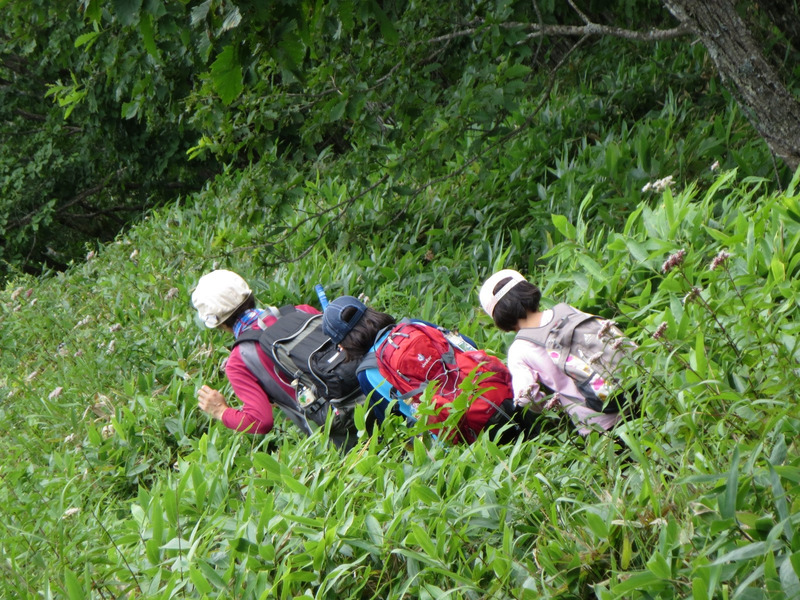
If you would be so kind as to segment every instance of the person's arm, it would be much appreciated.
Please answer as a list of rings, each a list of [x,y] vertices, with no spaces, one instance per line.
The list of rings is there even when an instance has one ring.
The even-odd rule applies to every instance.
[[[545,395],[539,368],[535,358],[529,355],[531,348],[526,344],[515,342],[510,347],[508,353],[508,365],[512,378],[512,386],[514,393],[514,401],[517,406],[530,406],[529,410],[541,412]]]
[[[243,405],[241,409],[234,409],[229,406],[221,393],[206,386],[202,387],[198,392],[198,404],[200,408],[214,418],[218,419],[227,427],[233,430],[256,434],[264,434],[270,432],[274,423],[272,405],[267,394],[261,387],[254,375],[250,373],[239,354],[238,348],[235,348],[228,360],[226,367],[226,374],[236,395],[241,401]]]
[[[225,410],[229,408],[223,396],[220,392],[204,384],[197,392],[199,408],[213,418],[218,420],[222,420],[222,416]]]

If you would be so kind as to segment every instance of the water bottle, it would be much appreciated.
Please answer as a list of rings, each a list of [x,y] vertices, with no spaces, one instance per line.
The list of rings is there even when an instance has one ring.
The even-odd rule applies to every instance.
[[[450,344],[459,349],[466,352],[473,351],[477,349],[473,346],[456,331],[445,331],[445,335]]]
[[[326,294],[322,285],[318,284],[314,287],[320,302],[322,310],[324,310],[328,304],[328,300]]]

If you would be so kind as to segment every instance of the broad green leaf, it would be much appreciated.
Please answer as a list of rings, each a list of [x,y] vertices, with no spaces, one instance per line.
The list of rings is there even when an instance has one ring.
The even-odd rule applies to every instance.
[[[242,69],[235,51],[233,47],[229,45],[224,48],[217,57],[211,66],[211,79],[214,87],[224,104],[228,105],[239,96],[243,88],[242,73]]]
[[[656,551],[647,562],[647,567],[650,571],[661,579],[671,579],[672,575],[671,569],[665,558],[660,552]]]
[[[700,577],[696,577],[692,579],[692,596],[693,600],[709,600],[706,582]]]
[[[659,577],[649,570],[634,573],[620,583],[610,588],[616,598],[628,597],[628,593],[635,590],[648,590],[655,586],[660,587],[663,585],[663,579]]]
[[[518,63],[509,66],[504,72],[504,77],[508,79],[512,79],[524,77],[528,75],[531,71],[531,68],[529,66],[522,64]]]
[[[382,35],[388,44],[397,44],[399,37],[396,29],[391,21],[376,0],[371,2],[373,13],[378,21]]]
[[[607,523],[601,516],[587,509],[584,513],[587,521],[587,524],[592,532],[600,539],[605,539],[609,536],[609,531]]]
[[[343,98],[332,107],[329,116],[329,121],[332,122],[338,121],[344,115],[345,109],[347,105],[347,98]]]
[[[738,476],[739,454],[738,447],[735,447],[733,452],[732,465],[727,477],[726,486],[723,492],[720,496],[719,501],[720,514],[725,519],[731,519],[735,518],[735,514],[738,489]]]
[[[569,222],[565,216],[556,214],[552,214],[551,217],[552,222],[556,229],[568,240],[575,240],[576,236],[576,228]]]
[[[705,339],[701,330],[698,330],[696,336],[693,366],[701,379],[708,379],[708,370],[705,346]]]
[[[784,263],[776,256],[778,255],[773,255],[770,265],[771,272],[776,282],[781,282],[785,281],[786,277],[786,272]]]
[[[785,558],[780,568],[780,581],[782,589],[785,595],[786,600],[796,600],[800,599],[800,551]]]
[[[86,596],[85,592],[76,575],[69,569],[65,567],[64,574],[65,584],[69,600],[84,600]]]
[[[157,46],[155,42],[155,35],[153,23],[153,18],[151,14],[145,13],[140,19],[140,30],[145,49],[148,53],[156,62],[160,63],[161,57]]]
[[[190,579],[200,594],[211,594],[214,589],[200,569],[193,565],[190,568]]]
[[[217,572],[213,566],[204,560],[198,560],[197,565],[202,572],[208,582],[210,583],[220,590],[227,588],[227,584]]]
[[[410,487],[410,495],[414,500],[418,500],[428,505],[432,505],[441,501],[441,500],[434,490],[430,487],[424,484],[417,482],[413,482]]]
[[[171,550],[188,551],[191,546],[189,540],[183,539],[177,536],[176,536],[161,546],[161,550]]]
[[[135,23],[142,6],[142,0],[112,0],[116,17],[123,26],[129,26]]]
[[[77,48],[87,44],[87,49],[90,48],[96,39],[101,33],[97,31],[93,31],[88,33],[80,35],[74,42],[74,46]]]
[[[754,542],[738,548],[719,557],[710,564],[714,565],[723,564],[729,562],[735,562],[763,556],[768,552],[769,548],[768,544],[764,542]]]

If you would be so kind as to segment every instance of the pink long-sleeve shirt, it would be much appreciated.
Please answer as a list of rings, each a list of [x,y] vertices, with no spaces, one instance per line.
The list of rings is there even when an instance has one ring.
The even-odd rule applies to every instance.
[[[222,423],[227,427],[234,430],[255,434],[264,434],[270,432],[274,424],[273,407],[268,395],[260,385],[256,376],[250,372],[241,356],[239,345],[232,350],[225,368],[226,375],[229,380],[236,395],[242,403],[242,409],[227,408],[222,415]],[[261,348],[257,347],[258,354],[263,364],[283,389],[294,398],[295,391],[288,382],[279,376],[272,361]],[[296,309],[312,314],[319,314],[319,310],[309,305],[297,305]],[[262,319],[264,323],[268,327],[274,324],[277,320],[274,316],[269,315]],[[261,329],[256,323],[254,329]]]
[[[559,393],[559,399],[562,406],[569,415],[581,435],[586,435],[593,430],[609,430],[622,418],[618,413],[607,414],[595,411],[585,406],[580,400],[583,396],[572,379],[557,367],[544,348],[525,340],[516,339],[508,349],[508,366],[512,376],[512,384],[516,404],[521,405],[530,404],[530,409],[541,413],[545,402],[545,391],[541,385]]]

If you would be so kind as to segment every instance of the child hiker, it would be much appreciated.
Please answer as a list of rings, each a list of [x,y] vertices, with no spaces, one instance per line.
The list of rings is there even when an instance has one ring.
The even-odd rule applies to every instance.
[[[519,332],[509,349],[507,363],[511,373],[515,404],[519,407],[528,406],[528,410],[542,412],[544,408],[562,408],[570,417],[581,435],[586,435],[593,430],[609,430],[622,419],[617,407],[608,401],[614,394],[608,390],[611,377],[593,366],[596,359],[606,358],[611,345],[615,354],[621,346],[619,332],[612,323],[579,311],[565,304],[559,304],[554,309],[540,310],[541,291],[516,271],[507,269],[494,273],[481,287],[479,297],[482,308],[501,330]],[[597,327],[586,335],[573,336],[582,340],[594,337],[595,350],[591,354],[577,342],[573,342],[572,330],[581,323],[586,327]],[[576,364],[586,375],[585,380],[576,379],[573,369]],[[565,329],[570,331],[568,341],[558,337],[563,334]],[[553,345],[553,338],[563,343]]]

